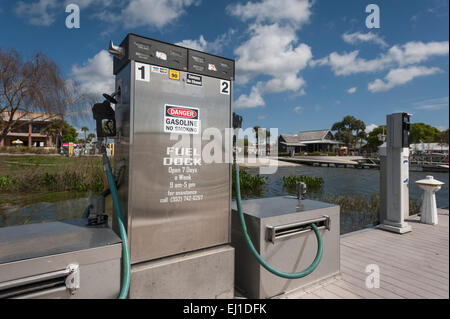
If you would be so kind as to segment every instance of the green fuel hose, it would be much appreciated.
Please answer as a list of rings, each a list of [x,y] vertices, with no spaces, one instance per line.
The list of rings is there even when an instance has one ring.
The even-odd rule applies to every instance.
[[[248,233],[245,221],[241,203],[240,183],[239,176],[239,167],[236,161],[234,161],[235,169],[235,175],[236,197],[237,207],[240,218],[243,233],[245,237],[247,243],[252,253],[261,265],[267,270],[273,274],[283,278],[290,279],[296,279],[304,277],[312,273],[316,269],[320,262],[323,254],[323,244],[321,235],[316,225],[313,222],[311,225],[315,233],[317,239],[318,245],[316,256],[314,260],[311,265],[302,271],[294,273],[289,273],[277,270],[271,266],[260,256],[258,252],[255,248]]]
[[[114,206],[115,214],[118,224],[120,235],[122,242],[122,254],[123,268],[122,287],[118,299],[126,299],[129,291],[130,281],[130,256],[127,235],[123,220],[123,216],[122,212],[115,180],[113,176],[109,160],[104,152],[103,155],[103,164],[106,175],[108,180],[109,188],[110,189]]]

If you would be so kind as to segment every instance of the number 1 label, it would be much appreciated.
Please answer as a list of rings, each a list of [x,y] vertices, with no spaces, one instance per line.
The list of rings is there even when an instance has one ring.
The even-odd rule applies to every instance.
[[[136,80],[148,82],[150,81],[150,65],[142,63],[137,62],[135,63],[136,67],[135,68]]]
[[[230,82],[225,80],[221,80],[220,83],[220,92],[221,94],[230,95]]]

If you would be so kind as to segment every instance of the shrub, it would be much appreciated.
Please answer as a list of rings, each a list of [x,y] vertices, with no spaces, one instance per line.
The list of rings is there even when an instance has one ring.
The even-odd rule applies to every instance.
[[[78,159],[76,161],[67,161],[62,165],[48,164],[20,165],[20,169],[14,171],[14,178],[8,175],[4,176],[0,176],[0,190],[8,192],[16,191],[25,192],[60,192],[65,191],[84,192],[91,191],[98,192],[102,191],[105,185],[103,169],[100,158],[91,158],[87,159]],[[31,157],[29,162],[33,162]]]
[[[12,177],[8,175],[4,176],[0,176],[0,190],[3,191],[13,191],[17,188],[18,184],[18,182],[17,178]]]
[[[252,175],[246,172],[244,168],[240,167],[239,173],[240,183],[241,196],[243,197],[254,196],[259,195],[262,191],[262,186],[266,184],[267,178],[259,175]],[[233,167],[232,182],[232,188],[233,198],[236,194],[235,183],[235,178],[234,169]]]
[[[319,191],[322,189],[324,181],[323,178],[319,177],[312,177],[301,175],[297,176],[283,176],[282,178],[284,187],[285,187],[292,191],[296,189],[296,186],[297,182],[302,182],[306,183],[307,191]]]
[[[53,147],[33,147],[29,148],[25,146],[1,146],[0,149],[0,153],[17,154],[25,154],[29,153],[36,154],[57,154],[57,149]]]

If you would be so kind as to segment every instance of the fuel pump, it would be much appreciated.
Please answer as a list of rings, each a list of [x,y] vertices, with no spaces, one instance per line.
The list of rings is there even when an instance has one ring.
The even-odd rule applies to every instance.
[[[116,137],[114,145],[114,163],[123,162],[125,166],[118,191],[125,229],[129,239],[130,265],[131,263],[129,298],[157,298],[161,299],[180,298],[232,298],[234,294],[234,249],[230,245],[231,185],[231,163],[223,152],[231,147],[231,110],[234,75],[234,61],[229,59],[130,33],[118,46],[111,43],[109,50],[114,58],[115,91],[121,92],[111,97],[118,101],[114,109],[116,125]],[[214,155],[221,153],[221,158],[215,156],[210,160],[203,157],[203,151],[212,146]],[[100,107],[99,114],[105,116],[111,114]],[[118,233],[118,225],[114,218],[113,229]],[[226,138],[214,138],[218,135]]]

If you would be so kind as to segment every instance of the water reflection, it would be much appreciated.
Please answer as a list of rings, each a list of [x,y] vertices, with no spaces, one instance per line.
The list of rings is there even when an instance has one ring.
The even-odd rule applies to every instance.
[[[329,195],[333,196],[348,195],[370,195],[379,193],[379,170],[373,169],[359,169],[345,168],[323,167],[299,166],[292,166],[290,167],[279,167],[276,174],[267,175],[267,183],[263,187],[261,193],[258,197],[270,197],[286,195],[295,193],[295,189],[291,190],[283,188],[282,176],[306,175],[312,177],[322,177],[324,181],[322,196]],[[449,206],[449,174],[437,172],[410,172],[409,184],[410,198],[420,200],[423,192],[414,182],[424,178],[428,175],[432,175],[436,179],[445,183],[440,191],[436,193],[437,206],[441,208],[445,208]],[[252,174],[258,174],[258,168],[249,168],[248,172]]]
[[[320,200],[323,196],[360,195],[370,196],[379,193],[379,171],[370,169],[330,168],[326,167],[294,166],[292,167],[279,167],[276,174],[266,175],[267,182],[257,195],[248,195],[244,198],[272,197],[295,194],[295,190],[283,187],[282,176],[304,175],[314,177],[322,177],[324,180],[323,191],[314,193],[309,193],[307,197]],[[7,207],[0,207],[0,227],[69,219],[80,218],[89,201],[90,194],[68,195],[73,197],[59,201],[45,200],[39,203],[26,204],[26,199],[21,203]],[[427,175],[432,175],[437,179],[445,183],[440,191],[436,193],[437,206],[443,208],[449,206],[449,173],[410,172],[410,198],[420,200],[423,192],[413,182],[423,178]],[[367,214],[359,214],[355,212],[351,214],[342,214],[341,223],[342,233],[355,230],[362,224],[370,224],[374,217]],[[108,197],[106,210],[110,213],[113,209],[110,199]],[[250,167],[247,171],[251,174],[257,174],[259,169]],[[50,194],[53,198],[58,196]]]

